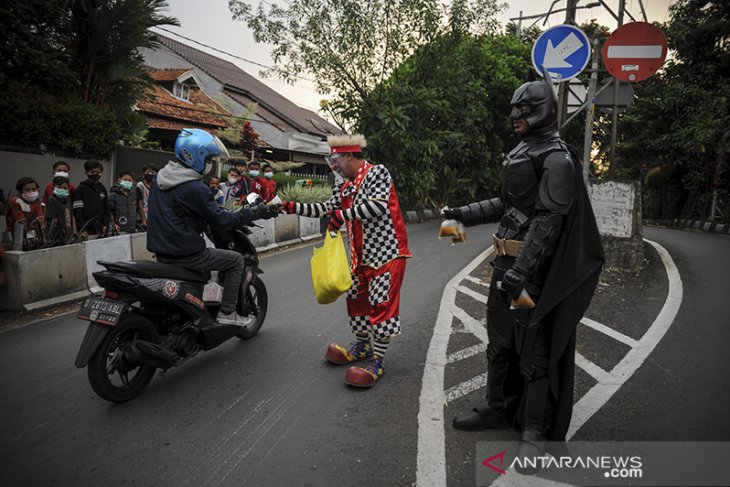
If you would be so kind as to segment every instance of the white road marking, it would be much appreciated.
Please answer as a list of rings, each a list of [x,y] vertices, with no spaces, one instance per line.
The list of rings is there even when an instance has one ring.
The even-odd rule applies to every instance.
[[[454,302],[456,291],[455,286],[494,251],[492,246],[479,255],[446,284],[426,359],[419,402],[418,423],[417,478],[416,485],[425,487],[446,486],[444,410],[445,399],[444,384],[444,372],[447,361],[447,345],[451,334],[452,316],[450,309]]]
[[[590,375],[597,381],[599,381],[605,377],[608,373],[599,366],[587,359],[583,355],[576,351],[575,356],[575,364],[586,372]]]
[[[488,340],[485,323],[474,318],[454,304],[457,291],[482,295],[458,284],[463,280],[485,284],[468,274],[490,256],[494,249],[490,247],[471,262],[448,282],[445,288],[425,364],[420,398],[416,486],[446,486],[444,410],[445,404],[486,386],[486,372],[444,391],[444,373],[446,365],[475,355],[485,350]],[[573,416],[567,439],[571,438],[580,427],[588,421],[637,370],[663,337],[673,322],[682,300],[682,282],[677,269],[669,253],[658,243],[643,239],[657,250],[665,267],[669,282],[667,298],[661,311],[648,330],[640,340],[633,339],[607,326],[584,317],[582,323],[622,343],[629,345],[632,349],[609,373],[576,351],[576,365],[596,379],[597,384],[575,404]],[[477,337],[482,343],[456,352],[447,356],[448,341],[453,331],[453,318],[457,318],[468,332]],[[566,485],[536,477],[523,476],[511,471],[509,476],[501,476],[492,484],[501,486]]]
[[[633,348],[638,345],[638,341],[619,332],[614,329],[585,317],[581,318],[581,323],[612,338],[629,346]]]
[[[450,364],[462,360],[469,358],[485,351],[487,347],[485,343],[481,343],[458,351],[448,356],[447,363]]]
[[[470,275],[464,277],[464,280],[467,280],[478,285],[480,285],[489,288],[489,283],[477,278]]]
[[[487,373],[485,372],[472,378],[467,381],[452,387],[445,391],[446,403],[465,396],[486,386],[487,384]]]
[[[643,363],[666,333],[674,321],[682,301],[683,293],[683,284],[677,268],[672,258],[665,248],[656,242],[645,239],[643,240],[654,247],[660,256],[666,270],[668,279],[668,288],[667,297],[664,305],[649,329],[638,342],[616,366],[575,404],[572,420],[566,439],[570,439],[612,396],[635,372]]]
[[[484,304],[488,303],[487,302],[487,296],[477,292],[465,286],[460,285],[456,287],[458,291],[463,293],[467,295]]]

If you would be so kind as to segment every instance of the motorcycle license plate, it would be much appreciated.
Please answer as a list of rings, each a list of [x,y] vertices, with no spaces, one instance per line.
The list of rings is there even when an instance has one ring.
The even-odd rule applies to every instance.
[[[77,315],[77,318],[111,326],[115,326],[125,308],[125,304],[111,301],[100,298],[87,298],[82,305]]]

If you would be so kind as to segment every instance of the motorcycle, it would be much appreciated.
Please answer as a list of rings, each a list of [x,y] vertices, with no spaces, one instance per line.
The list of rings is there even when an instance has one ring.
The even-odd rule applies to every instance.
[[[234,250],[242,254],[246,263],[238,294],[237,313],[246,318],[241,326],[214,323],[221,302],[203,300],[206,283],[216,286],[209,271],[199,273],[170,264],[147,261],[97,262],[106,269],[92,274],[104,291],[102,297],[89,297],[83,303],[76,317],[90,322],[75,361],[77,368],[86,367],[90,384],[95,393],[104,399],[113,402],[126,402],[138,396],[150,382],[156,370],[180,366],[202,351],[208,351],[234,337],[245,340],[255,337],[263,324],[267,313],[268,297],[256,249],[249,239],[250,227],[227,231],[208,229],[206,234],[216,247]],[[216,280],[223,283],[223,273]]]

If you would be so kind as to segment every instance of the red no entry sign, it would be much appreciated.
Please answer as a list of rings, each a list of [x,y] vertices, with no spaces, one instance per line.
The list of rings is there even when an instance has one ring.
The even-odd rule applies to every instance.
[[[645,22],[632,22],[617,29],[605,42],[602,51],[602,56],[604,65],[610,74],[621,81],[634,82],[641,81],[653,75],[663,65],[667,52],[667,41],[662,31],[653,25]]]

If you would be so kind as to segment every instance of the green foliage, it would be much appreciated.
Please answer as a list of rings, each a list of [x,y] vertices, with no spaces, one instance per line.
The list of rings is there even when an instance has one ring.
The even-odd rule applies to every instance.
[[[245,1],[229,0],[229,6],[234,18],[244,21],[253,32],[255,41],[273,45],[274,68],[263,74],[275,74],[292,83],[301,75],[314,76],[318,91],[334,95],[321,106],[344,128],[351,128],[356,125],[360,110],[375,88],[387,80],[391,73],[419,48],[437,39],[444,32],[489,32],[497,28],[492,16],[499,8],[494,0],[457,0],[446,6],[435,0],[289,0],[284,6],[262,1],[255,9]]]
[[[619,164],[616,171],[618,177],[642,178],[655,167],[673,165],[680,169],[682,191],[673,193],[686,196],[686,203],[668,205],[674,213],[663,217],[707,218],[717,166],[728,151],[730,118],[730,53],[728,49],[727,34],[730,30],[729,4],[727,0],[716,2],[701,0],[680,0],[670,8],[673,17],[664,28],[671,48],[675,49],[675,57],[667,61],[662,72],[636,85],[636,103],[621,118],[619,129],[621,136],[618,148]],[[666,186],[653,186],[654,176],[647,178],[648,192],[665,191]]]
[[[508,117],[512,93],[525,79],[529,70],[529,47],[511,35],[473,37],[467,34],[448,34],[421,49],[405,63],[369,97],[362,111],[359,129],[368,139],[368,157],[387,166],[395,179],[402,204],[406,207],[439,206],[443,204],[455,205],[496,194],[498,187],[502,161],[509,144],[516,141]]]
[[[36,147],[48,150],[58,150],[69,153],[104,156],[112,152],[121,134],[126,134],[125,128],[120,126],[118,115],[108,106],[96,107],[72,95],[64,97],[51,95],[38,88],[23,88],[14,83],[0,98],[0,111],[13,122],[0,124],[0,139],[6,143],[22,147]]]
[[[309,187],[293,185],[288,185],[278,189],[277,193],[283,201],[294,201],[302,203],[323,203],[332,195],[332,189],[330,186],[314,185]]]
[[[145,128],[143,119],[131,109],[135,100],[144,94],[151,81],[145,73],[139,48],[155,46],[154,36],[148,28],[163,25],[178,25],[178,21],[160,13],[168,4],[161,0],[9,0],[0,7],[7,39],[0,43],[0,87],[19,96],[15,99],[4,93],[4,117],[14,123],[15,127],[3,127],[9,142],[35,148],[53,147],[102,155],[108,154],[119,140],[138,144]],[[27,127],[25,132],[19,130],[19,126]]]

